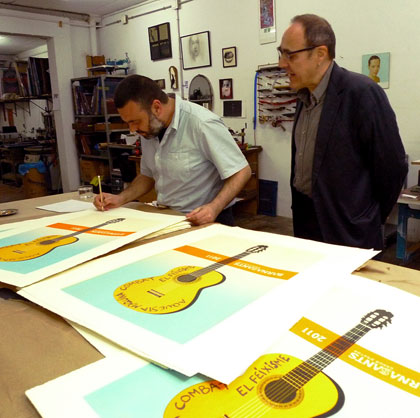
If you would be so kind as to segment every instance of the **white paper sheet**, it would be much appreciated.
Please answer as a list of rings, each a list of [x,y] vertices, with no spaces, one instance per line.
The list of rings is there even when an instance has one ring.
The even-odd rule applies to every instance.
[[[71,214],[59,215],[52,217],[20,222],[16,228],[4,231],[0,237],[0,281],[19,287],[23,287],[108,252],[151,233],[162,229],[185,219],[185,216],[178,216],[148,213],[126,208],[118,208],[103,213],[93,209]]]
[[[149,244],[90,262],[20,291],[21,295],[57,313],[98,333],[145,358],[189,376],[200,373],[228,383],[242,372],[248,363],[270,345],[282,330],[287,330],[310,303],[344,272],[350,273],[376,253],[372,251],[331,245],[272,234],[216,225]],[[230,265],[221,265],[216,268],[220,282],[192,291],[167,277],[174,277],[174,270],[193,266],[207,270],[217,259],[235,256],[255,247],[257,252],[250,252]],[[157,301],[148,307],[141,302],[127,306],[121,296],[120,286],[154,283],[175,283],[186,295],[169,303],[165,298],[172,295],[171,290],[161,299],[154,290],[140,293]],[[191,283],[205,284],[209,276],[204,274]],[[161,315],[173,306],[180,310]]]
[[[163,370],[123,352],[119,353],[25,392],[43,418],[98,417],[152,418],[195,417],[218,418],[225,415],[251,417],[257,416],[280,417],[282,408],[274,409],[263,403],[260,398],[251,400],[255,393],[265,394],[263,386],[270,379],[279,381],[285,373],[284,369],[297,360],[305,361],[314,356],[325,358],[325,346],[355,327],[360,339],[322,369],[323,379],[329,382],[332,378],[341,391],[338,405],[331,392],[335,386],[320,386],[319,377],[309,380],[295,399],[301,399],[285,408],[289,416],[304,417],[314,416],[316,408],[325,403],[325,409],[337,409],[332,416],[339,418],[370,417],[392,418],[417,416],[420,405],[420,360],[418,354],[418,336],[412,321],[420,316],[420,298],[386,285],[356,276],[345,276],[313,302],[296,324],[276,341],[266,352],[269,356],[258,359],[268,362],[262,366],[253,361],[246,373],[220,392],[215,384],[210,388],[204,376],[185,378],[175,373]],[[379,309],[393,314],[391,322],[381,327],[366,329],[364,316]],[[310,399],[318,390],[322,390],[313,403]],[[175,413],[169,414],[170,406]]]
[[[69,199],[69,200],[41,206],[39,206],[36,208],[49,211],[62,213],[69,212],[76,212],[91,209],[93,208],[93,203],[74,199]]]

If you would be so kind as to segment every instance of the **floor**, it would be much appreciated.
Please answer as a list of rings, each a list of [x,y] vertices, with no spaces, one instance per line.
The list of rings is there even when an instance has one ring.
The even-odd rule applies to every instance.
[[[260,231],[292,236],[293,235],[292,220],[289,218],[278,216],[275,217],[263,215],[252,216],[236,217],[236,225],[246,229],[256,230]],[[0,183],[0,203],[17,200],[25,199],[25,194],[22,186],[18,187]],[[398,265],[403,265],[402,261],[396,258],[396,245],[395,241],[396,233],[390,235],[390,237],[387,241],[387,245],[381,256],[381,261]],[[420,252],[411,258],[404,266],[413,269],[420,270]]]
[[[293,236],[292,220],[289,218],[278,216],[275,217],[262,215],[255,215],[257,216],[236,217],[236,225],[243,228],[285,235]],[[416,254],[404,265],[401,260],[396,258],[396,233],[394,229],[388,236],[386,248],[382,251],[380,261],[393,264],[399,265],[413,269],[420,270],[420,251]]]

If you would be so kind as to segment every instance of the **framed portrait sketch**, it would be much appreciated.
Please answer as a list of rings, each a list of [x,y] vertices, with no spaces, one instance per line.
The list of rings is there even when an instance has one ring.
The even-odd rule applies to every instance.
[[[385,89],[389,88],[390,70],[390,55],[389,51],[384,53],[375,53],[367,54],[362,56],[362,74],[366,75]]]
[[[223,48],[222,51],[222,55],[223,67],[236,67],[237,65],[237,56],[236,47],[229,47],[227,48]]]
[[[220,97],[222,100],[227,99],[232,99],[233,97],[233,82],[231,78],[227,78],[229,79],[220,79],[219,81]]]
[[[210,31],[205,31],[203,32],[197,33],[184,36],[181,37],[181,47],[183,66],[184,70],[203,67],[211,66]]]
[[[172,56],[171,42],[170,31],[170,25],[169,22],[154,26],[148,28],[150,50],[151,60],[159,60],[173,57]]]

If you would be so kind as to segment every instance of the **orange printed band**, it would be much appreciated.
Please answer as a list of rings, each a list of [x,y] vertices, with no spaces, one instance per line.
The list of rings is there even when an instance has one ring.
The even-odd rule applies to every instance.
[[[354,344],[339,357],[343,361],[370,375],[418,397],[420,397],[420,373],[406,367],[383,357],[356,344]],[[290,329],[293,333],[321,348],[324,348],[335,340],[340,336],[312,321],[304,317]],[[376,332],[374,330],[369,332]]]
[[[270,277],[278,279],[287,280],[291,278],[297,274],[296,272],[287,271],[273,268],[253,263],[252,263],[239,259],[226,264],[227,265],[246,271],[264,276]],[[229,258],[229,257],[190,246],[186,245],[175,249],[177,251],[181,252],[201,258],[209,260],[213,262],[221,262]]]
[[[114,236],[118,237],[123,236],[127,236],[133,233],[134,232],[118,231],[102,229],[93,229],[88,231],[84,233],[90,234],[108,236]],[[48,227],[78,232],[84,230],[89,228],[85,226],[74,225],[61,223],[56,223],[54,224],[48,225]]]

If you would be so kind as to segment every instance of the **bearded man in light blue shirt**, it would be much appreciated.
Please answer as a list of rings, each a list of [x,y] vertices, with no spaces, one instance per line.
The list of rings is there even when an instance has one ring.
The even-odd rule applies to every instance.
[[[115,91],[114,100],[121,118],[128,123],[131,132],[137,132],[141,137],[142,156],[140,173],[126,189],[118,195],[104,193],[102,203],[97,196],[94,203],[99,210],[106,210],[117,207],[142,196],[154,188],[156,189],[158,203],[184,213],[193,224],[199,225],[216,221],[227,224],[233,224],[232,207],[235,198],[251,176],[251,170],[244,156],[226,127],[219,117],[205,108],[177,97],[170,96],[161,90],[153,80],[139,75],[131,75],[122,80]]]

